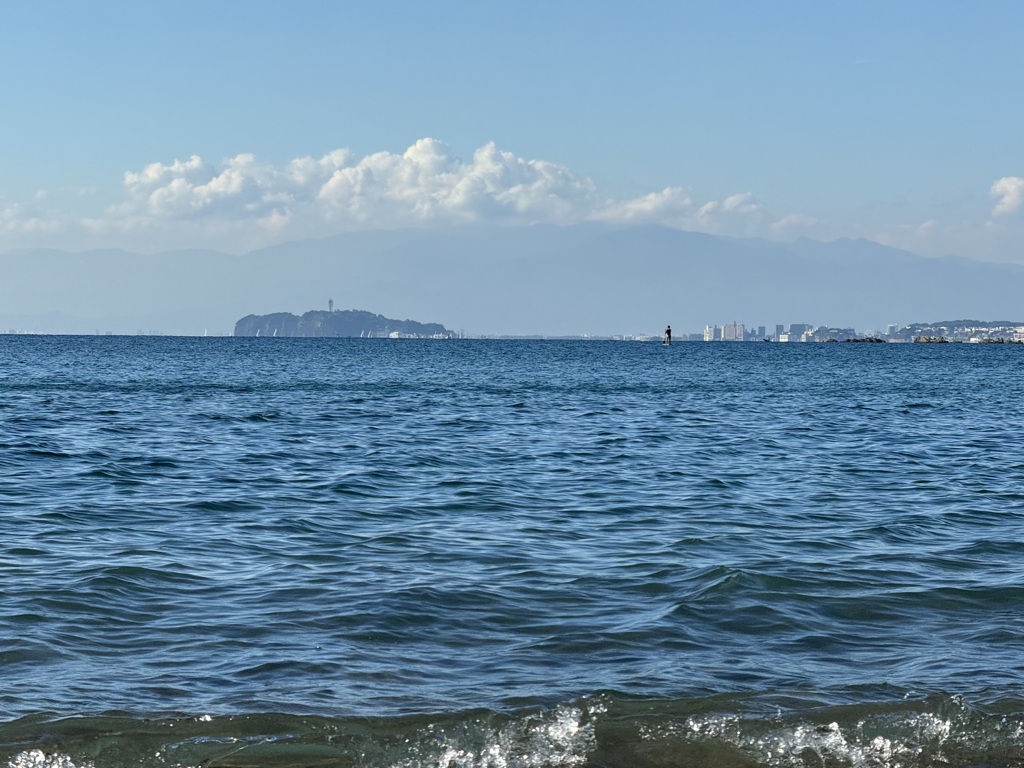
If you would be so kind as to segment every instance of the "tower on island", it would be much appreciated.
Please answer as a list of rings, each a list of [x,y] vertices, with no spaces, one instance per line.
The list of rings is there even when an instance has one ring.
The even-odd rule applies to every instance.
[[[333,306],[334,304],[333,299],[329,299],[328,304],[329,308],[329,312],[333,313]]]

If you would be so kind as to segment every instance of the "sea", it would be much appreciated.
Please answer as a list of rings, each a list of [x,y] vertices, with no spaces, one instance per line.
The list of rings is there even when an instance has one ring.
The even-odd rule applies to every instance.
[[[318,766],[353,768],[552,768],[1024,766],[1024,346],[989,344],[644,343],[631,341],[212,338],[4,335],[0,344],[0,764],[14,768]]]

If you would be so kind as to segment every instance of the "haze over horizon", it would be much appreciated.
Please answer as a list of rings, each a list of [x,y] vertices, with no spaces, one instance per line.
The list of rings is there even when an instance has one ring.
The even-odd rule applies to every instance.
[[[624,6],[590,2],[483,4],[469,2],[342,4],[306,1],[288,5],[220,3],[45,0],[10,8],[0,35],[0,61],[10,74],[1,91],[10,117],[0,125],[0,251],[9,281],[29,280],[10,266],[15,251],[121,249],[142,255],[208,249],[235,254],[346,233],[412,229],[448,235],[473,227],[664,225],[679,230],[784,243],[862,238],[929,257],[957,256],[984,262],[1024,265],[1024,162],[1020,147],[1024,51],[1017,38],[1024,16],[1020,3],[878,2],[836,7],[809,2],[689,4],[646,2]],[[43,308],[47,283],[32,280]]]

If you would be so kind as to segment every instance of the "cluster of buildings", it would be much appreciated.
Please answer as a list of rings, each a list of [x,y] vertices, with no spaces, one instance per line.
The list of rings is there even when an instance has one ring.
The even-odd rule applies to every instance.
[[[719,326],[706,326],[702,334],[689,334],[685,340],[722,341],[820,342],[876,339],[891,342],[912,342],[923,338],[953,342],[977,343],[990,342],[1013,342],[1024,343],[1024,324],[996,321],[992,322],[961,320],[936,323],[917,323],[905,326],[890,324],[884,332],[876,331],[859,332],[852,328],[844,328],[806,324],[776,325],[772,328],[763,326],[747,329],[744,324],[734,322]]]
[[[719,326],[706,326],[703,332],[702,341],[763,341],[792,342],[825,341],[827,338],[817,338],[831,331],[838,335],[835,340],[857,337],[856,331],[849,329],[816,328],[808,324],[791,324],[788,328],[783,325],[777,325],[771,330],[765,326],[747,329],[744,324],[734,322]]]

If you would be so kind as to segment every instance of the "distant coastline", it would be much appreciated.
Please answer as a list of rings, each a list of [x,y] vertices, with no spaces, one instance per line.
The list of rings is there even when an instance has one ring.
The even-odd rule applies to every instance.
[[[1024,290],[1024,266],[948,258],[927,258],[864,240],[774,242],[729,238],[650,225],[611,226],[589,225],[500,227],[353,232],[322,239],[286,243],[237,255],[195,250],[149,254],[110,250],[84,252],[36,251],[0,253],[0,330],[39,334],[212,336],[231,335],[239,319],[254,312],[328,310],[328,296],[345,297],[341,308],[387,310],[389,317],[435,322],[443,316],[461,337],[630,338],[657,336],[670,323],[678,342],[716,322],[722,329],[738,320],[755,332],[765,324],[765,336],[774,336],[775,324],[795,322],[885,332],[889,323],[951,318],[1018,319]]]
[[[520,334],[453,331],[440,324],[390,318],[362,310],[332,310],[313,310],[300,315],[284,312],[261,315],[248,315],[235,322],[232,332],[179,333],[140,329],[134,333],[103,331],[98,329],[93,333],[74,332],[28,327],[0,326],[0,335],[151,336],[207,336],[322,338],[361,338],[555,340],[661,342],[662,334]],[[703,333],[677,332],[673,338],[673,342],[793,342],[802,343],[859,341],[901,343],[987,343],[1024,344],[1024,321],[962,319],[888,326],[885,331],[866,331],[823,325],[800,324],[752,327],[737,323],[706,327]]]
[[[739,323],[729,323],[722,326],[707,326],[702,334],[682,335],[681,341],[712,341],[831,342],[883,342],[904,343],[909,342],[1019,343],[1024,343],[1024,321],[986,321],[965,319],[924,323],[914,323],[904,326],[890,325],[885,332],[877,331],[859,332],[852,328],[805,324],[777,325],[770,329],[765,326],[749,328]]]

